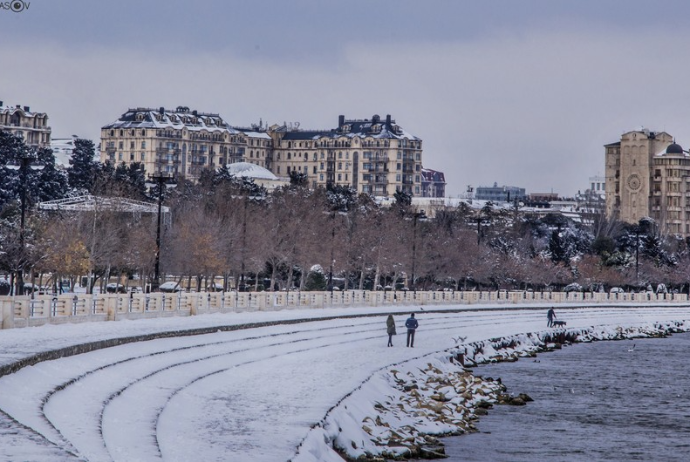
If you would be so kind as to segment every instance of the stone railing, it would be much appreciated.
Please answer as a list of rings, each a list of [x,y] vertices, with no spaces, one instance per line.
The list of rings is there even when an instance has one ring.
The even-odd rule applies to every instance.
[[[405,306],[410,305],[493,304],[541,303],[548,304],[571,303],[673,303],[683,303],[689,301],[686,294],[620,293],[570,292],[488,291],[369,291],[350,290],[329,292],[231,292],[124,294],[78,294],[22,296],[13,297],[0,296],[0,328],[26,327],[69,322],[87,322],[179,316],[188,316],[207,313],[262,311],[302,308]]]

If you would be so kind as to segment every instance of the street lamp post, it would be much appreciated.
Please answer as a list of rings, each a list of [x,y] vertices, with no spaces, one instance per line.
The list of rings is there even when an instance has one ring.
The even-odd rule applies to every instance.
[[[332,226],[330,250],[330,264],[328,282],[328,289],[331,294],[331,298],[333,295],[333,275],[334,253],[335,229],[335,209],[331,213]]]
[[[415,212],[413,216],[413,232],[412,255],[412,272],[410,284],[413,292],[416,292],[415,272],[416,268],[416,260],[417,222],[419,218],[425,217],[425,214],[422,212]]]
[[[157,225],[156,243],[155,258],[154,277],[151,284],[151,291],[157,291],[160,285],[160,261],[161,239],[162,204],[163,198],[163,192],[164,188],[171,188],[176,186],[174,176],[163,175],[159,173],[160,174],[149,175],[149,179],[151,183],[147,184],[151,187],[157,184],[158,188],[158,193],[157,202],[158,206]]]
[[[27,183],[29,170],[42,170],[44,166],[35,162],[37,157],[29,152],[24,151],[16,159],[17,163],[9,164],[6,166],[13,170],[18,170],[20,182],[20,224],[19,241],[22,261],[21,266],[17,274],[17,281],[14,293],[22,293],[24,284],[23,280],[25,249],[25,223],[27,204]]]

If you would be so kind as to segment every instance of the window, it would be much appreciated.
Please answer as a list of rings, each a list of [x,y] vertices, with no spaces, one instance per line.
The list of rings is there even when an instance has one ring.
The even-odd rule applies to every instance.
[[[135,147],[135,143],[136,142],[132,141],[130,143],[130,149],[134,149]]]
[[[322,161],[320,164],[320,170],[324,170],[324,164]]]
[[[141,144],[141,149],[146,149],[146,141],[142,141]]]
[[[280,166],[278,166],[277,169],[277,173],[280,174]]]
[[[342,181],[342,174],[339,173],[338,176],[338,181]]]
[[[320,181],[323,181],[324,179],[324,175],[322,174],[319,175]]]
[[[119,149],[123,149],[123,143],[121,140],[119,143]]]
[[[141,162],[144,162],[145,160],[145,153],[143,152],[141,152],[140,156]]]
[[[123,159],[123,154],[121,151],[118,156],[118,158],[121,162]]]
[[[401,170],[401,163],[397,163],[396,170],[399,170],[397,171]]]
[[[317,168],[315,165],[313,168],[313,173],[316,174],[317,172]]]
[[[343,157],[343,153],[341,152],[339,152],[338,157],[340,159],[344,158]]]
[[[401,176],[400,174],[396,174],[396,181],[399,182],[401,181]]]
[[[142,136],[146,136],[146,132],[145,130],[141,130],[141,134]]]
[[[130,154],[130,161],[134,161],[135,159],[135,155],[132,151]]]
[[[342,170],[342,162],[339,162],[338,165],[338,170]]]

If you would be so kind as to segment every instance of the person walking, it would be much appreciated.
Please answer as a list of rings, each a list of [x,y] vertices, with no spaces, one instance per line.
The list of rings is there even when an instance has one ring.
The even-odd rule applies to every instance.
[[[556,318],[556,315],[553,307],[552,307],[548,310],[547,315],[547,327],[551,327],[553,326],[553,322]]]
[[[392,314],[390,314],[387,319],[386,324],[387,324],[388,342],[388,347],[392,347],[393,346],[392,341],[392,336],[397,334],[395,324],[395,322]]]
[[[414,340],[415,332],[418,327],[418,322],[415,318],[415,316],[413,312],[404,324],[407,329],[407,347],[414,347]]]

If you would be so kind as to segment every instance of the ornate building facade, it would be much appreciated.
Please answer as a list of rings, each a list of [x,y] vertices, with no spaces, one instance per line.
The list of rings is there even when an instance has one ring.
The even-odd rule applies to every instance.
[[[264,133],[260,133],[245,129],[234,129],[217,114],[203,113],[180,106],[174,110],[143,108],[130,109],[114,122],[101,128],[101,161],[108,161],[114,164],[139,162],[143,164],[147,174],[174,174],[191,179],[197,179],[204,168],[216,169],[223,165],[239,162],[247,162],[266,167],[266,157],[270,149],[271,139]]]
[[[241,162],[248,162],[268,169],[279,178],[288,179],[292,172],[305,174],[310,187],[334,185],[350,186],[359,192],[379,196],[392,197],[397,189],[415,196],[422,196],[422,140],[404,130],[389,115],[384,119],[375,114],[371,119],[347,120],[340,115],[337,128],[325,130],[302,130],[294,125],[264,127],[262,123],[249,128],[233,127],[216,114],[199,113],[184,107],[178,107],[174,110],[143,108],[130,109],[117,120],[101,128],[101,161],[115,164],[139,162],[143,164],[147,174],[174,174],[196,180],[203,169],[216,169],[223,165]]]
[[[445,197],[445,190],[446,182],[444,173],[439,171],[422,168],[422,197],[427,197],[440,198]]]
[[[283,126],[273,126],[268,130],[274,142],[270,168],[277,176],[287,176],[294,171],[307,175],[311,187],[334,185],[350,186],[360,193],[390,197],[398,190],[417,196],[421,195],[422,177],[422,139],[408,133],[388,115],[383,119],[376,114],[370,119],[347,119],[341,114],[337,128],[327,130],[301,130]]]
[[[651,217],[656,221],[662,233],[690,236],[690,156],[681,146],[675,143],[672,136],[665,132],[655,132],[644,129],[623,134],[620,141],[605,146],[606,160],[606,202],[607,216],[634,224],[644,217]]]
[[[46,113],[32,112],[29,106],[6,106],[0,100],[0,131],[9,132],[22,137],[27,145],[33,147],[49,147],[51,140],[51,127],[48,126],[48,117]]]

